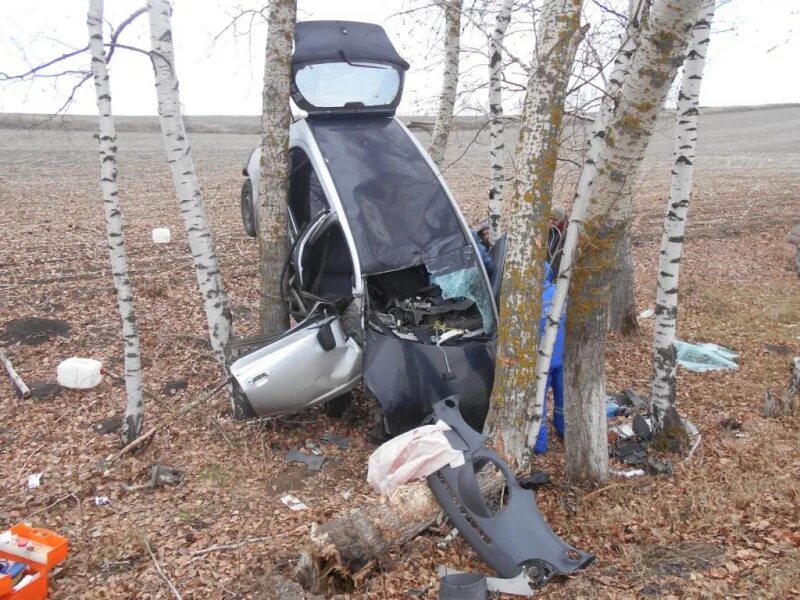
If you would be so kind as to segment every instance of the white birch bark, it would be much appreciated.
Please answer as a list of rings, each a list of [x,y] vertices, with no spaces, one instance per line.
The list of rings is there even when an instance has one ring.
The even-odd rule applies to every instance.
[[[699,97],[715,6],[714,0],[705,0],[693,28],[684,65],[677,105],[675,146],[673,155],[674,163],[671,179],[671,185],[659,257],[655,311],[654,364],[651,392],[651,406],[656,427],[680,426],[681,422],[675,410],[677,353],[675,347],[678,304],[678,284],[686,222],[691,198],[698,127]]]
[[[445,15],[445,55],[443,81],[434,128],[428,152],[434,162],[441,171],[452,123],[459,76],[460,35],[460,25],[462,6],[462,0],[443,0]]]
[[[579,254],[571,282],[565,353],[565,384],[568,400],[565,406],[566,428],[566,452],[565,473],[570,480],[586,483],[604,482],[608,476],[604,374],[609,285],[614,273],[617,243],[626,228],[634,186],[655,122],[685,51],[689,31],[704,0],[656,0],[651,9],[609,125],[606,130],[597,165],[597,172],[583,222],[583,252]]]
[[[541,341],[536,370],[536,398],[533,409],[535,414],[542,415],[546,392],[546,384],[558,331],[559,322],[566,305],[574,260],[586,213],[587,204],[597,172],[597,165],[603,145],[606,130],[613,114],[615,102],[623,82],[627,76],[636,47],[639,24],[638,5],[632,4],[629,16],[629,23],[613,65],[608,81],[608,85],[588,136],[584,162],[578,182],[563,246],[559,275],[556,281],[556,289]],[[535,443],[541,420],[541,416],[529,433],[529,445]]]
[[[196,175],[190,147],[181,112],[178,79],[175,65],[171,23],[172,6],[170,0],[148,0],[148,13],[150,26],[151,56],[155,73],[155,86],[157,94],[159,120],[174,184],[179,199],[180,209],[194,263],[197,282],[203,300],[212,348],[218,360],[224,364],[225,358],[224,350],[231,333],[232,321],[222,276],[204,205],[202,190]]]
[[[502,96],[502,72],[503,42],[506,30],[510,21],[514,0],[503,0],[496,18],[496,25],[490,36],[489,43],[489,88],[488,97],[490,124],[490,183],[488,207],[488,217],[494,241],[502,235],[501,222],[503,199],[504,177],[504,132]]]
[[[296,0],[272,0],[269,7],[268,28],[262,101],[262,149],[260,167],[260,182],[258,191],[260,268],[260,314],[262,333],[270,335],[283,332],[289,325],[287,306],[281,295],[281,276],[289,252],[287,236],[288,219],[287,214],[289,187],[289,130],[292,118],[289,100],[290,96],[292,49],[296,16]]]
[[[495,449],[520,468],[529,460],[526,444],[535,396],[535,375],[548,219],[566,89],[577,47],[585,32],[580,26],[581,3],[573,0],[548,0],[543,6],[537,27],[537,47],[534,54],[520,126],[520,137],[516,153],[514,191],[507,217],[508,244],[503,279],[495,382],[485,428],[492,439]]]
[[[121,209],[119,203],[117,179],[116,134],[112,111],[110,86],[103,37],[103,0],[90,0],[87,18],[91,59],[91,69],[94,81],[98,114],[101,180],[108,247],[112,274],[122,325],[124,352],[125,383],[127,399],[125,416],[121,432],[124,445],[141,435],[144,418],[144,406],[142,390],[142,375],[140,353],[140,342],[135,313],[133,296],[128,274]]]

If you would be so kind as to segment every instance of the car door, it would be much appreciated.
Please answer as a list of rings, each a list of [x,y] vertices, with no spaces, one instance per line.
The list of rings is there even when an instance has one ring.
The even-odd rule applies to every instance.
[[[250,404],[255,414],[262,417],[297,412],[313,405],[329,400],[350,390],[360,383],[362,372],[362,350],[356,342],[344,334],[338,316],[321,310],[318,305],[317,310],[307,319],[264,346],[240,358],[231,365],[230,371]]]

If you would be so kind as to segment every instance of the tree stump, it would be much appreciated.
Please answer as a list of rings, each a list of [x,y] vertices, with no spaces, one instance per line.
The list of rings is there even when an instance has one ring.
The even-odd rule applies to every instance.
[[[800,356],[793,359],[793,367],[789,385],[787,390],[781,396],[773,395],[769,389],[766,393],[763,412],[764,416],[769,417],[791,416],[795,414],[797,407],[797,398],[800,391]]]

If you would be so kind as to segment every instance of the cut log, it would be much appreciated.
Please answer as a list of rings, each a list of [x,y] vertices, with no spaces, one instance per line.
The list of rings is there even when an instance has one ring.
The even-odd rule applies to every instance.
[[[424,482],[402,486],[390,499],[376,499],[373,503],[358,508],[322,526],[313,525],[308,543],[302,552],[294,573],[295,579],[312,591],[318,593],[335,593],[344,589],[351,589],[353,584],[364,578],[375,564],[393,548],[405,544],[437,521],[443,513],[432,492]],[[498,475],[481,480],[481,488],[487,496],[498,493],[503,486],[504,478]]]
[[[4,365],[11,381],[15,386],[19,394],[23,398],[28,398],[31,394],[30,390],[15,370],[10,360],[7,356],[4,349],[0,347],[0,360]]]
[[[766,391],[765,403],[763,412],[765,417],[771,417],[790,416],[795,414],[797,407],[798,395],[800,392],[800,356],[793,359],[793,367],[789,385],[787,390],[781,396],[773,395],[771,391]]]

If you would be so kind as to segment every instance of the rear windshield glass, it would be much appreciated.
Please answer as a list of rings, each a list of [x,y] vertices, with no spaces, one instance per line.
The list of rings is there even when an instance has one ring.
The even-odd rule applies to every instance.
[[[372,107],[379,107],[391,104],[397,96],[401,82],[400,75],[395,67],[386,64],[368,63],[327,62],[303,65],[295,73],[295,83],[298,91],[308,103],[317,108]]]

